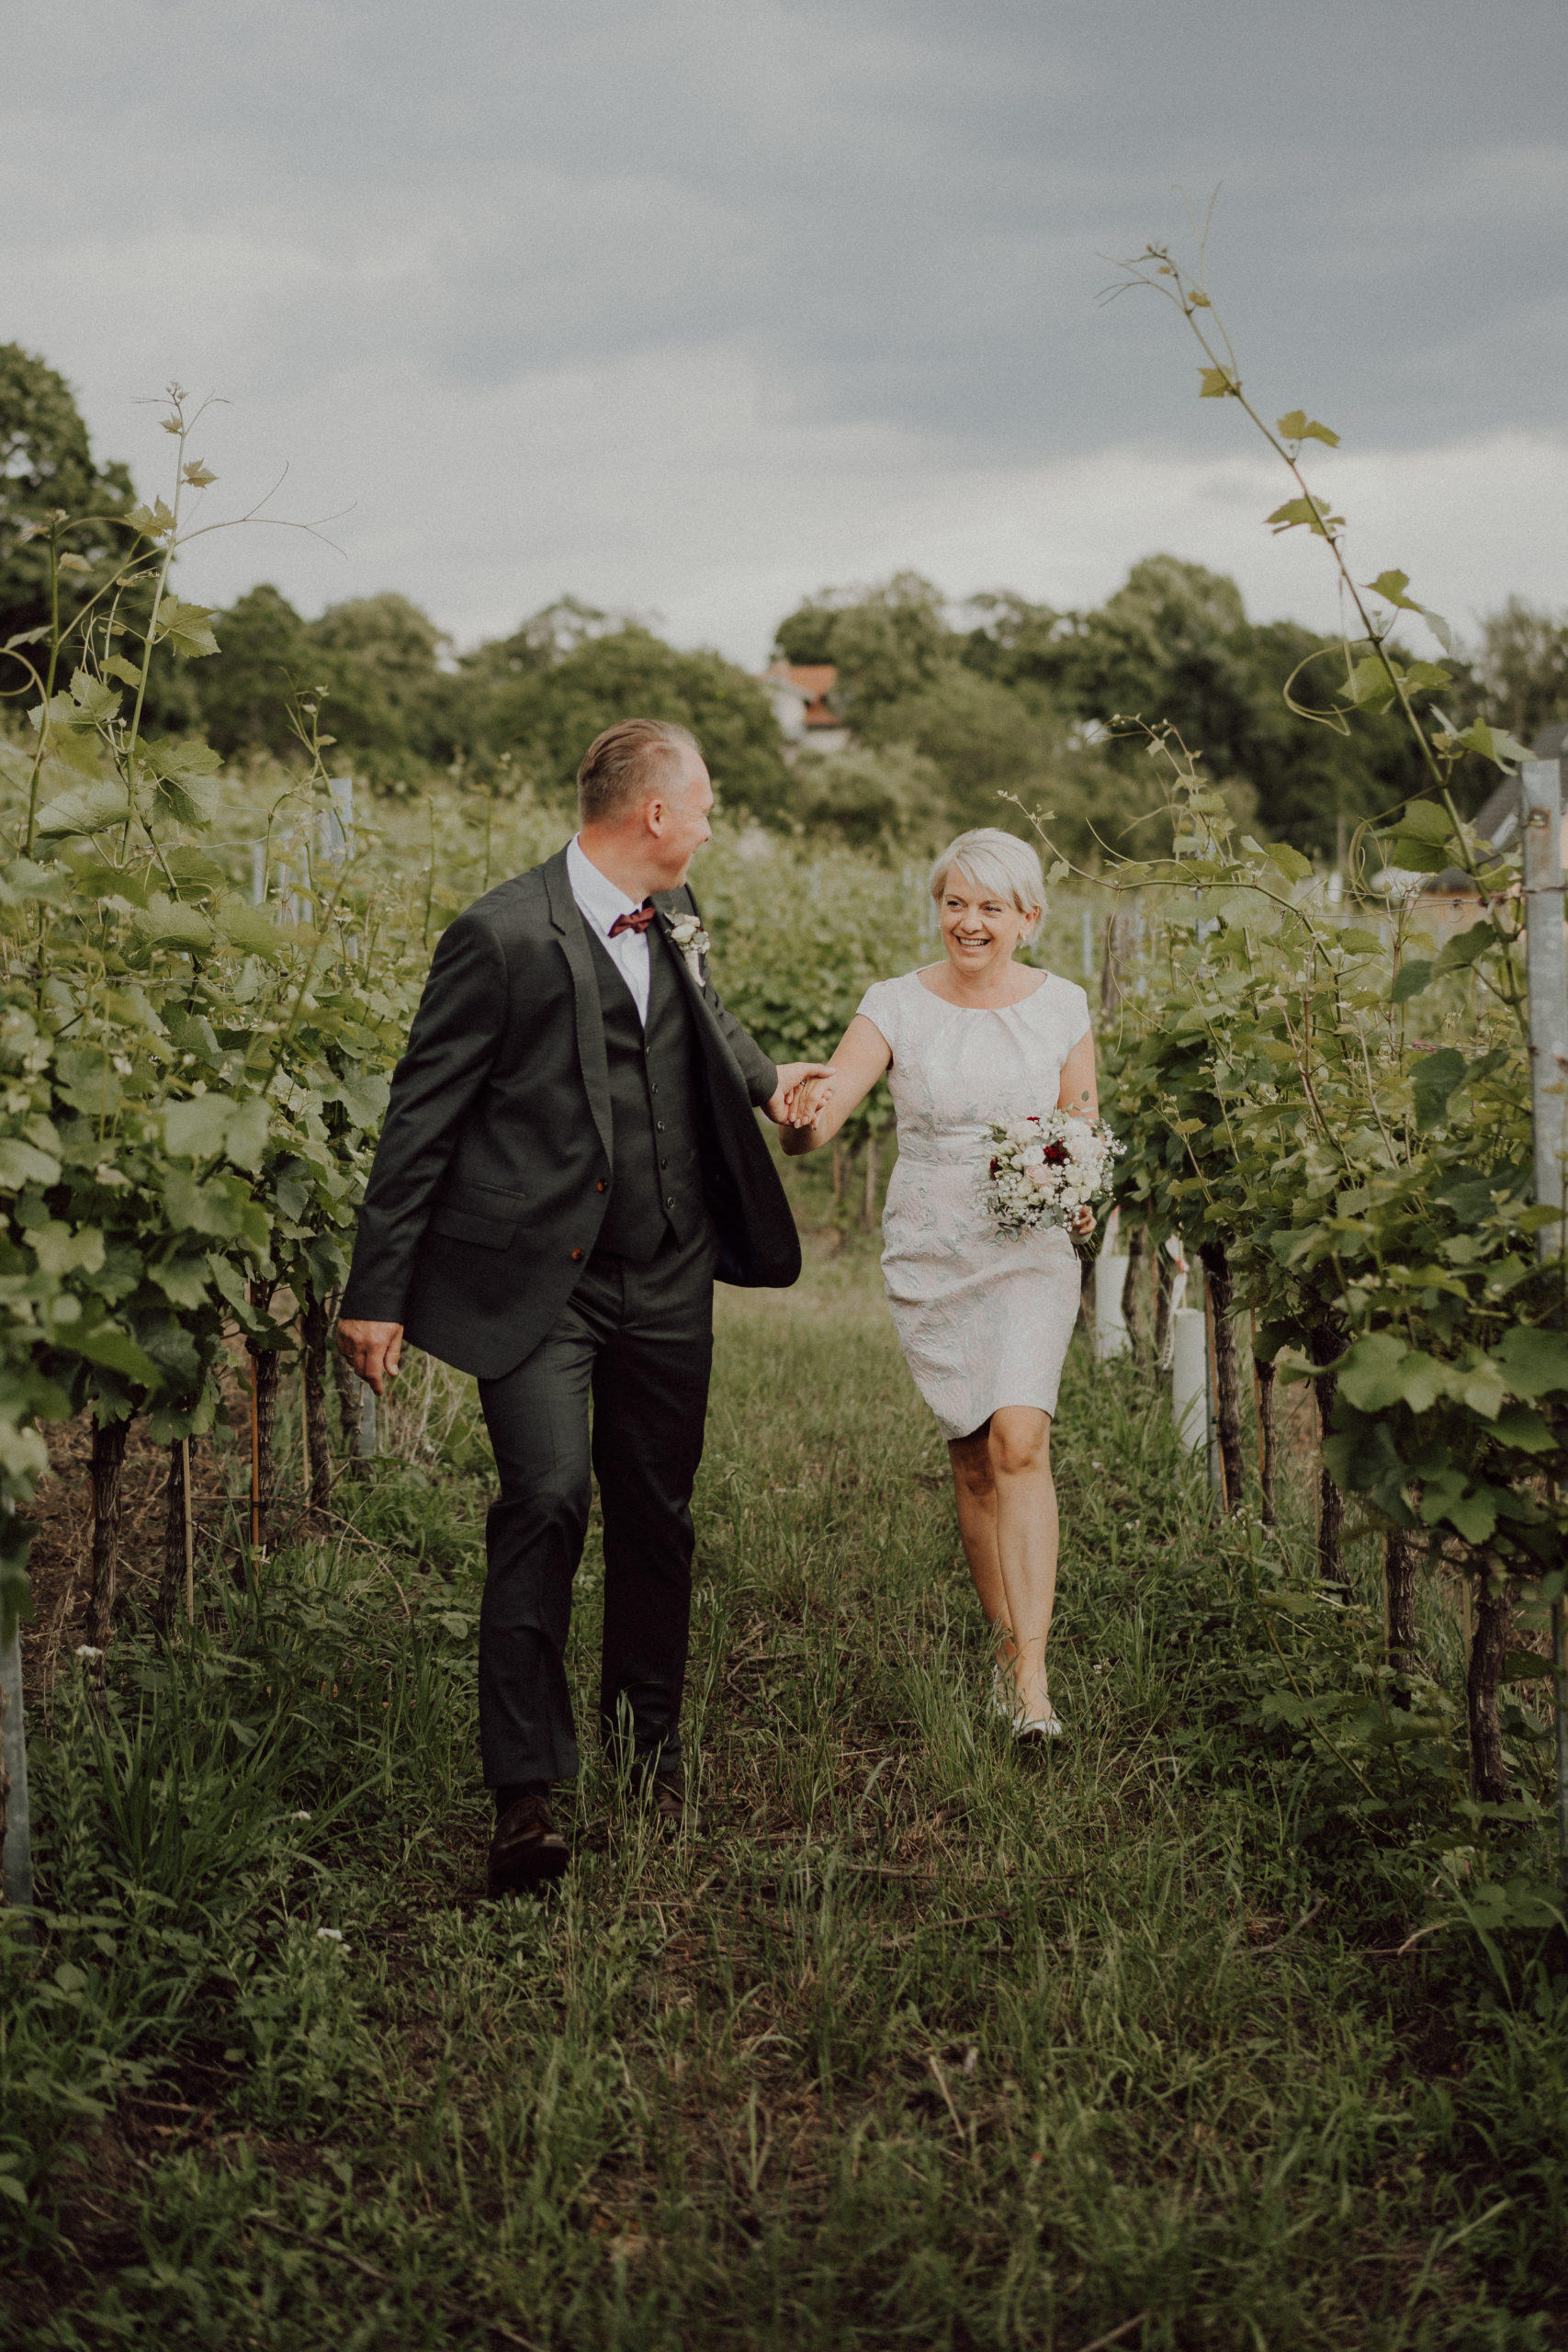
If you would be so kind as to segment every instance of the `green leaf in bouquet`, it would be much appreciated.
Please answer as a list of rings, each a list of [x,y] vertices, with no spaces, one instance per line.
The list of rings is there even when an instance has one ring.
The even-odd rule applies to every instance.
[[[126,823],[133,813],[125,786],[117,778],[104,778],[82,789],[73,789],[52,800],[37,814],[34,832],[41,839],[93,834]]]

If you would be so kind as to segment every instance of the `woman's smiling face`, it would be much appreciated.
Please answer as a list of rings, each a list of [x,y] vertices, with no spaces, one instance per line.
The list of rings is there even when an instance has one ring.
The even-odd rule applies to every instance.
[[[945,950],[956,971],[976,978],[1011,960],[1031,924],[1034,914],[979,888],[957,867],[953,868],[939,905],[939,919]]]

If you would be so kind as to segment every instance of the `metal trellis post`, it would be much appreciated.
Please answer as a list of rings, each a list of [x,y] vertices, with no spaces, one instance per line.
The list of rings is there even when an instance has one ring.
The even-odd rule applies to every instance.
[[[1562,853],[1562,779],[1560,761],[1527,762],[1521,767],[1521,832],[1527,932],[1529,1034],[1536,1200],[1558,1211],[1558,1222],[1540,1230],[1537,1244],[1543,1257],[1563,1253],[1564,1160],[1568,1154],[1568,958],[1565,955]],[[1551,1605],[1560,1873],[1568,1883],[1568,1650],[1565,1646],[1564,1601],[1560,1595]]]

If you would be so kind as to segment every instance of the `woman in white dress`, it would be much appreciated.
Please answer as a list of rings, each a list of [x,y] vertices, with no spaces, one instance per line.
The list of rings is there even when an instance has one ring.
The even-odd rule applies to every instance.
[[[883,1266],[895,1324],[915,1382],[938,1419],[953,1462],[960,1533],[979,1600],[997,1638],[997,1702],[1021,1740],[1049,1740],[1063,1729],[1049,1699],[1045,1651],[1055,1591],[1059,1533],[1048,1442],[1063,1364],[1080,1302],[1079,1263],[1067,1231],[1048,1228],[1011,1238],[998,1233],[978,1198],[987,1124],[1061,1108],[1098,1115],[1095,1058],[1087,997],[1081,988],[1013,960],[1043,920],[1045,888],[1036,852],[1016,837],[988,827],[964,833],[938,858],[930,877],[947,960],[871,987],[833,1057],[834,1079],[803,1087],[795,1115],[811,1122],[781,1130],[784,1149],[794,1156],[826,1145],[886,1072],[897,1119],[898,1155],[886,1196]],[[1093,1212],[1079,1211],[1076,1232],[1092,1232]]]

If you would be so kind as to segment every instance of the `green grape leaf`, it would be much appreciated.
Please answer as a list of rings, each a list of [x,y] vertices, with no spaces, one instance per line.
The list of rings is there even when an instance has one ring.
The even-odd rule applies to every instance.
[[[149,1267],[150,1277],[175,1306],[187,1310],[198,1309],[207,1301],[212,1285],[206,1259],[184,1257]]]
[[[1317,421],[1309,420],[1304,411],[1298,408],[1277,419],[1277,429],[1281,438],[1295,442],[1312,438],[1331,448],[1339,446],[1340,435]]]
[[[236,1106],[231,1097],[212,1092],[166,1104],[164,1116],[165,1148],[175,1157],[200,1159],[215,1157],[225,1149],[230,1116]]]
[[[1508,1392],[1520,1398],[1534,1399],[1554,1392],[1568,1391],[1568,1334],[1518,1325],[1506,1334],[1495,1351]]]
[[[1201,386],[1200,394],[1201,398],[1216,398],[1239,395],[1239,382],[1232,370],[1223,366],[1207,366],[1200,368]]]
[[[42,1272],[57,1277],[77,1271],[90,1273],[98,1272],[105,1262],[105,1246],[102,1232],[92,1226],[75,1229],[57,1219],[29,1228],[26,1237]]]
[[[194,909],[156,892],[151,894],[146,910],[139,910],[135,919],[138,926],[154,944],[164,944],[200,953],[210,946],[212,938],[211,925]]]
[[[265,909],[253,907],[235,898],[223,900],[215,910],[214,920],[222,935],[242,951],[276,960],[289,944]]]
[[[128,821],[132,812],[125,786],[117,778],[107,778],[82,789],[73,790],[50,802],[35,818],[35,833],[45,839],[93,834]]]
[[[220,649],[210,625],[214,609],[187,603],[176,597],[165,597],[160,608],[153,641],[167,641],[177,656],[189,659],[216,654]]]
[[[1299,851],[1290,844],[1282,842],[1269,843],[1265,854],[1286,880],[1292,884],[1309,877],[1313,871],[1311,862]]]
[[[1468,1074],[1464,1058],[1455,1048],[1444,1047],[1417,1060],[1414,1075],[1414,1094],[1417,1128],[1427,1133],[1444,1122],[1448,1102]]]

